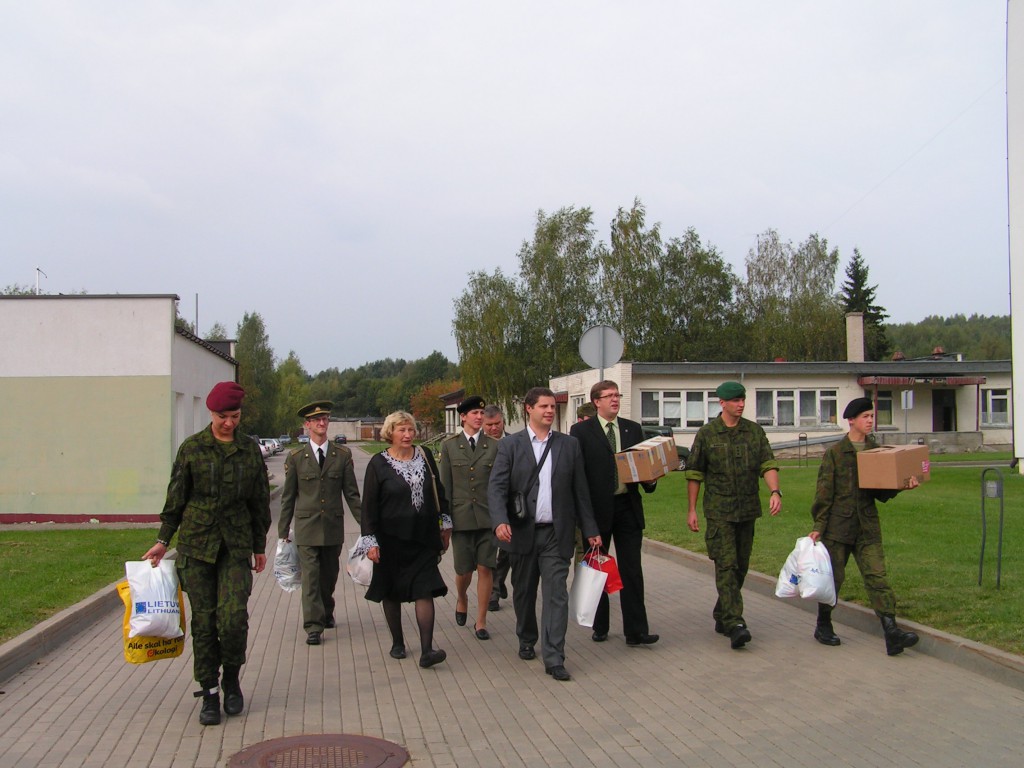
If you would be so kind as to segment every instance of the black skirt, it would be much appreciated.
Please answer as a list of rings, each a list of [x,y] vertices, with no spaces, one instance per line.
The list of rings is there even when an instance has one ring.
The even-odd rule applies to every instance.
[[[377,534],[380,551],[380,562],[374,564],[371,583],[366,592],[366,599],[376,602],[387,600],[402,602],[411,602],[419,599],[443,597],[449,592],[438,568],[439,553],[436,549],[424,547],[422,543]]]

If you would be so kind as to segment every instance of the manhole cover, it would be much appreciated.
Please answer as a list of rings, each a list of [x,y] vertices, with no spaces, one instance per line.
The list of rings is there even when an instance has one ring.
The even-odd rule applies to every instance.
[[[250,746],[232,756],[228,763],[229,768],[397,768],[405,764],[409,757],[407,751],[394,743],[370,737],[341,734],[328,735],[307,735],[274,739]]]

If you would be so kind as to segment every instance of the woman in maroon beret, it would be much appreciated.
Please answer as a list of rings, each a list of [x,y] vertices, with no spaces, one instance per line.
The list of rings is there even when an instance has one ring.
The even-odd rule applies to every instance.
[[[263,572],[266,562],[266,537],[271,521],[269,505],[269,484],[263,457],[256,443],[245,436],[235,439],[245,390],[234,381],[215,384],[206,400],[212,423],[182,443],[175,458],[156,544],[143,557],[156,566],[164,556],[172,538],[178,533],[176,567],[183,590],[189,595],[195,678],[202,688],[194,695],[204,698],[199,717],[201,725],[220,724],[220,687],[224,692],[224,712],[232,716],[241,713],[244,703],[238,675],[245,660],[248,623],[247,605],[252,586],[252,571]]]

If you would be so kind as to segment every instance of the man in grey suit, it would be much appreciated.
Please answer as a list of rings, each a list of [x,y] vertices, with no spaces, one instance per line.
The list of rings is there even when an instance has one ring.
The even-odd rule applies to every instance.
[[[535,659],[534,645],[540,640],[546,672],[560,682],[572,679],[565,667],[564,643],[568,622],[568,600],[567,579],[578,525],[591,545],[600,547],[601,540],[591,507],[581,451],[575,439],[552,430],[556,409],[554,393],[549,389],[535,386],[524,397],[527,428],[500,441],[488,488],[488,502],[492,525],[500,547],[510,553],[512,586],[520,659]],[[527,515],[523,521],[509,520],[507,502],[516,492],[526,496]],[[542,582],[543,597],[540,633],[536,615],[537,587]],[[534,482],[530,482],[545,450],[549,449]]]
[[[302,407],[298,412],[311,442],[291,452],[285,460],[285,480],[282,488],[279,538],[289,540],[291,526],[294,518],[294,540],[297,546],[301,569],[303,624],[309,645],[320,645],[323,629],[335,627],[334,610],[335,606],[334,593],[340,570],[340,559],[344,536],[343,496],[357,524],[361,517],[361,504],[351,452],[347,447],[329,443],[327,434],[332,403],[328,401],[317,401]]]

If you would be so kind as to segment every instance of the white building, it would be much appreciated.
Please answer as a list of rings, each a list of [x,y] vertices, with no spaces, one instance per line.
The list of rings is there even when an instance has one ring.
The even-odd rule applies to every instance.
[[[236,379],[237,362],[225,352],[175,327],[177,295],[75,295],[71,296],[0,296],[0,403],[0,523],[35,521],[154,521],[162,508],[174,454],[183,440],[210,422],[204,399],[215,382]]]

